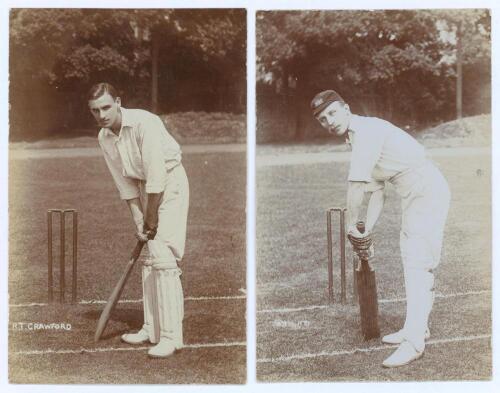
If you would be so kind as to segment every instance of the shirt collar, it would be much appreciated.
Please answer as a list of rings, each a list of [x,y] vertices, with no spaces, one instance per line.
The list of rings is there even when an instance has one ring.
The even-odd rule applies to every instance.
[[[129,110],[125,108],[121,107],[122,121],[122,129],[125,127],[132,127],[133,125],[132,118],[131,118]]]
[[[108,138],[113,137],[117,138],[116,134],[115,134],[110,130],[112,129],[106,128],[101,128],[100,133],[102,133],[103,137]]]
[[[359,129],[360,125],[360,116],[352,114],[350,120],[348,128],[348,132],[350,132],[354,133]]]
[[[352,114],[350,120],[347,132],[346,133],[346,143],[350,145],[352,145],[353,142],[355,137],[356,132],[361,126],[361,117],[357,115]]]
[[[348,129],[345,135],[345,141],[347,145],[352,145],[353,133],[350,129]]]

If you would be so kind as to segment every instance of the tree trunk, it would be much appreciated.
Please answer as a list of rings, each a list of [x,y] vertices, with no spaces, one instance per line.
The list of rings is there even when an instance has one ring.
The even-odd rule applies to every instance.
[[[463,103],[463,70],[462,68],[463,64],[462,37],[462,33],[461,22],[458,23],[457,30],[457,38],[456,36],[457,44],[457,52],[456,56],[457,66],[456,73],[457,71],[456,90],[456,113],[457,119],[461,119],[463,115],[462,105]]]
[[[291,113],[289,91],[289,86],[288,82],[289,74],[288,70],[285,68],[282,75],[282,89],[283,105],[285,120],[285,135],[293,135],[293,133],[290,129],[290,123],[291,125],[290,119],[293,114]]]
[[[157,38],[154,33],[152,36],[152,55],[151,86],[151,109],[153,113],[157,113],[158,107],[158,67],[159,47],[159,43]]]
[[[296,93],[301,90],[299,90],[299,86],[300,82],[299,77],[295,80],[295,87],[293,90],[294,97],[293,98],[293,110],[295,118],[295,123],[294,121],[293,125],[295,128],[294,132],[296,136],[300,133],[300,137],[304,138],[302,124],[300,119],[302,114],[302,109],[300,103],[304,101],[303,100],[299,98],[299,94]]]
[[[305,101],[301,97],[299,86],[301,86],[301,81],[299,76],[297,76],[294,91],[294,112],[295,120],[294,124],[295,130],[295,135],[298,135],[301,139],[305,138],[304,132],[304,128],[302,124],[301,117],[303,113],[302,106],[301,104]]]

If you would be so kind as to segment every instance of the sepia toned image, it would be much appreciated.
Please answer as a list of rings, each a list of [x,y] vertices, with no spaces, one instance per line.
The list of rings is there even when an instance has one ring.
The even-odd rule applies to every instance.
[[[8,368],[10,384],[244,384],[246,380],[246,38],[246,9],[10,9],[9,50],[9,155]]]
[[[443,381],[488,380],[492,379],[491,190],[491,17],[488,9],[444,10],[258,11],[256,17],[257,78],[256,95],[256,295],[257,381],[267,382],[406,381]]]

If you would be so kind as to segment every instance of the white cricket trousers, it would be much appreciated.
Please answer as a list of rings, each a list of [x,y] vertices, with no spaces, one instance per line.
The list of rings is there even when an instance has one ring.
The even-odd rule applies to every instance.
[[[184,167],[180,164],[168,172],[165,190],[158,210],[159,220],[157,233],[154,240],[148,241],[148,254],[143,260],[142,279],[143,283],[144,329],[148,332],[151,342],[155,343],[164,338],[173,340],[177,348],[181,348],[183,344],[182,325],[184,314],[184,297],[180,279],[181,271],[178,266],[178,262],[183,258],[185,247],[188,209],[189,205],[189,186]],[[144,201],[143,206],[144,212],[146,208]]]
[[[404,275],[407,304],[406,318],[403,330],[405,339],[414,345],[418,351],[423,351],[425,347],[425,332],[428,327],[428,321],[434,299],[434,269],[438,266],[440,261],[444,230],[450,202],[450,192],[447,181],[439,170],[430,160],[423,166],[401,174],[390,180],[402,198],[402,219],[400,235],[400,244]]]

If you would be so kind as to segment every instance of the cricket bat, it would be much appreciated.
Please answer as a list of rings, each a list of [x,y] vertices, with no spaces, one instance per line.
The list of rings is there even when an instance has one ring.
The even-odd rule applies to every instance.
[[[94,340],[96,343],[100,339],[106,327],[112,313],[117,303],[121,296],[122,292],[135,264],[139,257],[145,242],[138,241],[133,251],[122,275],[120,279],[114,288],[101,315],[97,324],[97,328],[95,333]]]
[[[380,331],[378,323],[378,301],[375,274],[375,272],[370,265],[367,257],[360,257],[358,266],[355,272],[356,276],[358,299],[360,310],[361,323],[362,333],[365,340],[368,340],[380,337]],[[364,222],[361,221],[357,223],[357,228],[360,233],[364,233],[365,229]]]

